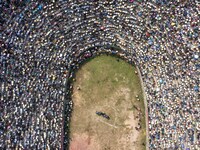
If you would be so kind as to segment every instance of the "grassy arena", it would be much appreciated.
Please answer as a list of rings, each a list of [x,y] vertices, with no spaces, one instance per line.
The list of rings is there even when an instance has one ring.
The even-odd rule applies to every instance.
[[[74,82],[74,86],[72,98],[74,104],[73,107],[73,111],[70,126],[71,137],[70,146],[70,150],[144,150],[146,142],[145,111],[143,95],[139,78],[135,72],[136,68],[122,60],[112,56],[102,55],[92,59],[81,67],[76,74],[76,81]],[[101,111],[110,116],[110,120],[96,115],[96,111]],[[139,131],[134,128],[137,127],[139,122],[142,128]]]

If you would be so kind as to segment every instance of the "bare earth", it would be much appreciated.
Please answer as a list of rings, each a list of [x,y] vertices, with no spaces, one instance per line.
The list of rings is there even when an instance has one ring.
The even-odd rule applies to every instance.
[[[70,146],[69,150],[142,150],[146,147],[142,144],[147,142],[145,140],[146,136],[144,110],[144,105],[143,100],[137,101],[135,95],[141,95],[141,88],[136,86],[135,88],[133,85],[134,83],[139,82],[138,76],[133,73],[132,77],[138,81],[133,81],[133,84],[128,84],[131,82],[128,74],[126,77],[126,72],[121,73],[119,68],[119,70],[110,71],[112,70],[108,67],[115,68],[111,65],[107,65],[107,62],[101,62],[109,59],[113,59],[113,63],[118,63],[120,68],[120,63],[124,63],[121,65],[129,65],[122,61],[115,62],[116,58],[108,56],[102,56],[94,59],[89,62],[82,67],[77,73],[76,77],[76,81],[74,84],[74,89],[72,98],[73,102],[73,111],[70,125],[71,137]],[[110,121],[104,118],[96,115],[96,111],[101,111],[105,113],[110,116]],[[134,128],[138,127],[138,123],[140,123],[142,127],[139,131]],[[95,71],[95,62],[99,68]],[[108,70],[108,75],[102,70]],[[126,66],[122,66],[123,69]],[[137,109],[140,108],[141,110]]]

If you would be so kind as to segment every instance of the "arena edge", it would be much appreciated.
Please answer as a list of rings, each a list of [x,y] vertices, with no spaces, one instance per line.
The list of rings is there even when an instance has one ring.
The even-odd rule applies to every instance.
[[[102,54],[111,55],[120,58],[124,60],[128,63],[136,67],[139,76],[142,89],[142,91],[144,99],[145,112],[146,132],[146,150],[149,150],[149,136],[148,117],[148,110],[146,97],[144,85],[139,66],[135,65],[137,62],[134,61],[133,58],[130,53],[129,53],[118,46],[116,45],[110,45],[108,44],[104,46],[96,46],[88,48],[78,55],[70,65],[69,70],[67,76],[66,75],[67,81],[65,87],[65,97],[63,113],[63,124],[61,141],[62,145],[61,146],[61,150],[67,150],[69,149],[70,135],[70,125],[71,112],[73,111],[72,96],[73,87],[73,83],[75,79],[75,74],[78,70],[80,66],[85,64],[86,63],[91,59],[97,56]]]

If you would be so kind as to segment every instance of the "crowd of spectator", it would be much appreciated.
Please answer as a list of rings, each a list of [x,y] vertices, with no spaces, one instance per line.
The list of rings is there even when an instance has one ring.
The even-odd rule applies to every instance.
[[[70,98],[70,93],[73,86],[68,84],[69,80],[73,79],[73,70],[78,68],[78,64],[90,57],[106,51],[112,54],[117,54],[124,58],[130,62],[134,62],[140,70],[147,102],[147,109],[148,121],[147,133],[148,138],[147,145],[149,149],[169,149],[196,150],[200,148],[200,93],[199,88],[200,70],[200,64],[199,57],[200,53],[199,26],[200,22],[199,17],[199,0],[153,0],[149,1],[143,0],[111,0],[107,1],[93,0],[0,0],[0,120],[0,149],[20,149],[24,150],[35,149],[65,149],[68,144],[70,113],[72,109],[72,102]]]

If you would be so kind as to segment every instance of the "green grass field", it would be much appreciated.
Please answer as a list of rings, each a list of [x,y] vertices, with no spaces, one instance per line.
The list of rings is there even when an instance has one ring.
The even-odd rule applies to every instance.
[[[146,139],[145,114],[144,100],[139,77],[135,72],[136,68],[123,60],[112,56],[102,55],[90,60],[81,67],[76,74],[76,81],[74,82],[74,86],[72,98],[73,102],[73,110],[70,125],[71,139],[70,146],[70,150],[135,150],[141,150],[145,149]],[[100,116],[96,115],[95,111],[100,111],[105,113],[110,116],[110,121]],[[136,130],[135,127],[139,127],[138,122],[141,126],[141,130]]]

